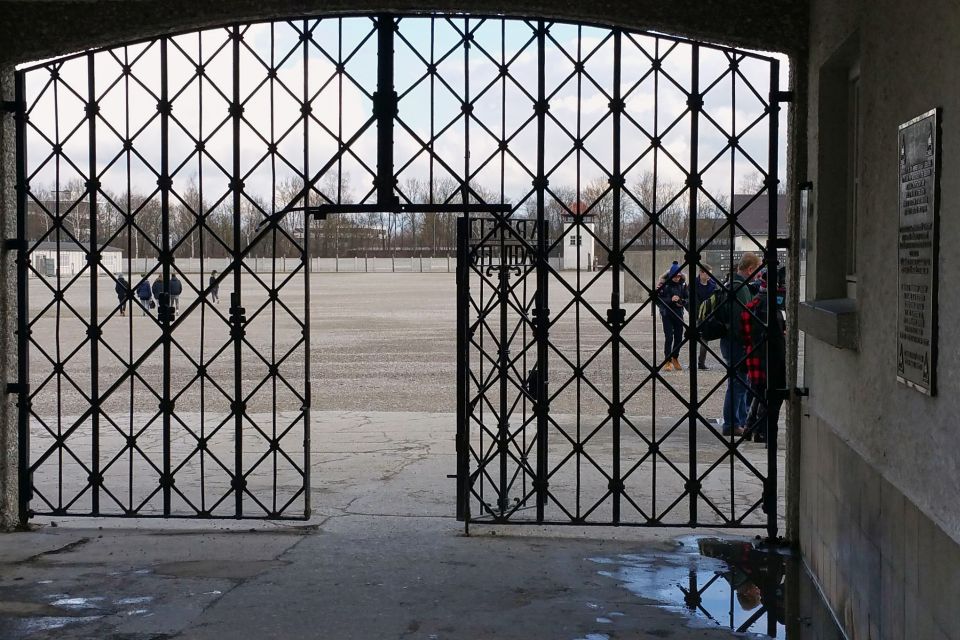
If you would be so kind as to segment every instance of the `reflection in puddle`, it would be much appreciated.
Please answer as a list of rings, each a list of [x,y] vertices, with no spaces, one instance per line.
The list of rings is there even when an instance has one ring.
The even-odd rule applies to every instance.
[[[608,558],[590,558],[600,566],[599,574],[622,582],[624,587],[639,597],[660,602],[666,608],[691,617],[695,623],[705,626],[718,626],[737,633],[757,634],[761,637],[795,640],[819,638],[822,631],[810,633],[804,621],[810,616],[795,615],[793,624],[787,625],[785,599],[788,569],[798,577],[801,573],[797,561],[773,551],[760,550],[748,541],[688,537],[680,540],[676,551],[654,552],[641,555],[626,554]],[[798,585],[797,590],[810,594],[814,591]],[[842,637],[840,632],[822,638]]]

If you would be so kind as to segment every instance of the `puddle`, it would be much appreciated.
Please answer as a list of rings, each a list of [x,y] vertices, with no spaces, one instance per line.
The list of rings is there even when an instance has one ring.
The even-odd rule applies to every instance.
[[[661,603],[662,607],[688,617],[694,626],[726,629],[743,637],[774,638],[781,640],[842,640],[843,635],[834,625],[828,611],[816,595],[816,590],[797,560],[786,555],[758,549],[753,543],[740,539],[686,537],[679,540],[677,550],[645,553],[641,555],[625,554],[608,558],[598,557],[589,559],[598,565],[598,574],[618,581],[636,597]],[[798,610],[787,612],[786,599],[789,584],[798,591],[791,604]]]

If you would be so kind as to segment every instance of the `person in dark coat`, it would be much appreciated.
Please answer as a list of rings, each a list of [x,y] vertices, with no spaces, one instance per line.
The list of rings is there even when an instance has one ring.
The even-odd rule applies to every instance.
[[[678,262],[674,261],[667,273],[663,275],[656,289],[658,305],[664,332],[664,370],[683,370],[679,359],[680,346],[683,338],[684,328],[683,315],[688,296],[688,291],[684,276]]]
[[[716,283],[710,276],[711,270],[709,265],[705,263],[701,263],[698,273],[698,277],[695,283],[697,295],[697,301],[698,305],[703,303],[716,289]],[[699,351],[698,360],[698,368],[702,370],[708,369],[706,362],[707,351],[706,346],[706,341],[701,340],[701,342],[698,346]]]
[[[118,297],[119,309],[119,316],[125,316],[125,311],[127,306],[127,302],[129,294],[129,285],[124,276],[120,275],[115,284],[115,291]]]
[[[152,292],[155,303],[159,309],[160,305],[164,304],[164,302],[166,291],[166,287],[163,279],[162,274],[158,274],[152,285]]]
[[[183,287],[176,275],[172,275],[169,283],[170,305],[178,310],[179,308],[179,296],[181,295]]]
[[[747,421],[746,437],[758,442],[767,442],[767,415],[776,424],[779,418],[783,398],[776,397],[767,402],[767,388],[786,389],[786,361],[785,322],[783,307],[786,292],[783,284],[778,285],[775,319],[768,323],[768,293],[766,270],[763,270],[759,292],[740,313],[740,321],[746,355],[747,374],[753,397]],[[785,270],[781,269],[777,280],[782,284],[785,278]],[[769,380],[767,365],[769,353]]]
[[[218,272],[214,270],[211,273],[209,280],[209,289],[212,302],[217,303],[219,302],[219,284],[216,278]]]
[[[147,315],[150,309],[153,305],[151,284],[149,282],[148,275],[144,273],[141,280],[138,284],[136,290],[137,296],[143,311],[143,315]]]

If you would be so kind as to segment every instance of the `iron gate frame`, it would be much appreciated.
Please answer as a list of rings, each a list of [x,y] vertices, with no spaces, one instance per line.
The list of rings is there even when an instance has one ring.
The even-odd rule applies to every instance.
[[[537,53],[538,84],[534,103],[538,145],[532,192],[536,201],[537,245],[532,248],[538,300],[534,325],[539,375],[536,380],[537,432],[546,434],[549,418],[548,379],[546,365],[550,347],[548,336],[551,322],[546,297],[552,271],[548,263],[549,244],[544,212],[550,173],[544,159],[545,126],[551,114],[545,83],[545,50],[552,38],[550,28],[554,25],[573,25],[581,29],[594,27],[606,30],[615,47],[614,88],[609,107],[614,129],[613,165],[607,175],[616,208],[627,189],[624,180],[627,168],[621,165],[620,128],[626,118],[624,96],[621,92],[620,61],[623,42],[638,36],[648,36],[667,43],[690,45],[693,52],[693,90],[688,93],[688,107],[694,139],[702,112],[704,91],[697,84],[697,57],[700,47],[725,54],[733,67],[745,57],[770,63],[770,92],[766,108],[771,132],[765,187],[769,197],[768,244],[764,253],[764,265],[777,265],[777,249],[786,245],[776,237],[777,177],[777,140],[779,104],[790,100],[790,93],[779,91],[779,62],[774,58],[719,45],[708,44],[685,38],[591,23],[574,23],[536,18],[508,18],[500,15],[409,13],[307,15],[269,22],[235,23],[221,27],[229,32],[233,54],[233,97],[230,114],[235,142],[230,192],[233,200],[235,217],[239,217],[239,202],[244,196],[239,157],[239,129],[243,119],[239,83],[239,55],[245,29],[259,24],[301,24],[304,55],[319,21],[333,19],[341,21],[355,16],[370,19],[374,26],[369,36],[377,39],[377,88],[371,97],[372,114],[354,135],[344,140],[341,126],[340,148],[329,161],[310,178],[308,150],[304,152],[304,186],[284,207],[264,216],[246,250],[233,255],[237,261],[271,233],[282,232],[281,221],[293,212],[303,213],[305,226],[308,217],[321,219],[341,213],[419,211],[462,214],[460,225],[469,225],[470,215],[485,214],[506,221],[516,212],[506,205],[486,203],[470,184],[478,169],[470,161],[470,109],[473,98],[469,88],[469,64],[465,65],[466,93],[463,99],[465,117],[465,155],[462,173],[454,172],[460,188],[441,202],[432,202],[415,204],[397,189],[398,170],[394,161],[394,130],[406,130],[423,148],[433,167],[435,161],[452,170],[434,151],[435,132],[426,140],[417,137],[398,115],[398,97],[395,84],[394,64],[398,40],[410,46],[397,26],[404,19],[445,20],[462,36],[451,51],[463,45],[466,61],[472,46],[492,60],[496,60],[472,38],[478,26],[489,20],[528,25],[532,35]],[[30,453],[30,409],[29,360],[30,328],[27,287],[30,270],[26,220],[30,177],[27,172],[27,131],[29,114],[24,76],[32,71],[84,57],[89,61],[90,99],[86,105],[89,124],[91,175],[96,173],[96,147],[97,103],[93,81],[94,55],[142,43],[161,43],[162,51],[178,34],[125,43],[119,46],[92,50],[16,70],[17,223],[18,279],[18,381],[11,387],[18,393],[20,457],[20,518],[25,524],[31,515],[32,479]],[[377,166],[372,173],[375,187],[367,201],[353,205],[335,201],[312,203],[313,190],[323,175],[352,151],[351,145],[375,124],[377,133]],[[613,238],[603,270],[613,274],[613,292],[606,316],[614,348],[613,376],[616,381],[621,329],[626,318],[620,303],[619,281],[624,269],[623,252],[630,247],[622,245],[619,217],[615,216]],[[469,403],[460,388],[467,383],[463,372],[458,369],[457,517],[468,522],[482,522],[471,517],[467,503],[471,481],[467,443]],[[159,192],[163,201],[163,233],[160,262],[164,279],[169,280],[173,263],[169,234],[170,171],[164,142]],[[309,517],[310,474],[309,453],[309,413],[310,409],[309,358],[309,271],[308,267],[304,334],[306,357],[305,380],[304,492],[306,508],[303,518]],[[174,410],[170,398],[169,366],[173,320],[165,304],[161,345],[165,364],[161,411],[166,437]],[[764,507],[768,516],[767,532],[773,538],[776,533],[777,473],[770,471],[764,482]],[[546,437],[536,441],[545,467],[538,468],[536,480],[537,523],[545,523],[543,509],[548,499],[546,476]],[[95,177],[87,182],[92,231],[88,256],[95,265],[100,259],[95,233],[99,183]],[[692,145],[687,185],[691,194],[699,194],[701,176],[696,144]],[[688,268],[701,262],[696,224],[692,224],[683,266]],[[615,443],[621,427],[622,400],[616,383],[611,420]],[[458,284],[467,284],[460,267],[466,268],[470,248],[458,233]],[[231,323],[240,334],[246,320],[239,296],[231,303]],[[170,123],[165,74],[158,107],[163,128]],[[458,316],[458,356],[468,356],[465,321]],[[776,469],[776,426],[769,429],[770,439],[768,469]],[[236,492],[237,512],[230,516],[191,513],[188,517],[249,517],[242,512],[242,490]],[[600,524],[628,525],[619,519],[620,491],[614,481],[614,521]],[[694,426],[700,416],[691,414],[691,469],[696,471]],[[458,286],[457,302],[458,314],[467,309],[470,294]],[[166,475],[164,517],[177,517],[168,509],[172,476]],[[97,326],[96,306],[97,292],[95,283],[90,293],[93,304],[91,328]],[[698,524],[695,492],[690,507],[690,527]],[[431,57],[426,76],[437,76],[432,50],[434,36],[431,29]],[[766,402],[784,398],[784,390],[768,389]],[[691,196],[688,210],[692,219],[696,219],[698,202]],[[618,454],[613,460],[613,478],[621,477]],[[239,224],[234,220],[234,247],[240,247]],[[234,267],[235,288],[240,291],[240,266]],[[303,122],[310,117],[309,101],[305,95]],[[696,389],[696,367],[690,367],[691,388]],[[776,288],[777,268],[771,268],[770,285]],[[344,75],[342,50],[338,60],[338,74]],[[504,59],[501,75],[510,78],[510,71]],[[526,523],[508,518],[494,518],[495,522]],[[241,414],[236,417],[238,438],[242,433]],[[305,232],[302,257],[310,254]],[[770,318],[777,311],[772,300],[767,310]],[[99,400],[104,397],[96,387],[90,396]],[[697,338],[697,327],[689,327],[691,341]],[[690,311],[696,308],[696,293],[689,300]],[[577,520],[553,524],[596,524]],[[660,224],[652,217],[647,226],[656,229]],[[268,518],[289,517],[280,513],[267,513]],[[90,337],[92,346],[99,335],[96,328]],[[651,520],[644,525],[671,526]],[[731,229],[739,225],[732,214]],[[96,472],[91,473],[91,482],[97,484]],[[459,357],[458,367],[468,360]],[[651,137],[651,144],[656,147],[658,141]],[[96,348],[91,353],[96,364]],[[210,30],[185,32],[199,34]],[[735,136],[729,144],[738,145]],[[341,95],[340,114],[344,109]],[[234,346],[239,351],[239,337]]]

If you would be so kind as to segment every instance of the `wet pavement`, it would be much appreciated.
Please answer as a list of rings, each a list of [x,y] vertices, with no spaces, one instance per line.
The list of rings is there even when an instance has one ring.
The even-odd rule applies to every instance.
[[[756,591],[741,584],[741,575],[725,567],[731,553],[701,548],[695,539],[720,537],[718,531],[665,529],[513,526],[471,526],[470,537],[453,517],[454,482],[446,477],[454,468],[453,444],[438,435],[453,422],[451,415],[347,413],[330,420],[314,458],[314,515],[309,521],[279,523],[37,518],[38,530],[0,536],[0,639],[95,639],[119,640],[273,638],[473,640],[489,638],[527,640],[712,639],[731,638],[730,615],[737,628],[760,608],[770,607],[761,590],[759,607],[729,612],[731,589],[756,600]],[[784,617],[789,640],[834,640],[804,621],[815,617],[806,613]],[[698,606],[688,606],[691,571],[700,596]],[[783,593],[816,597],[810,586]],[[749,628],[763,632],[765,621]],[[740,570],[754,577],[763,572]]]
[[[77,530],[60,527],[7,536],[0,564],[0,639],[92,639],[131,640],[241,638],[422,638],[426,640],[492,638],[586,640],[772,637],[794,640],[841,640],[813,622],[820,614],[791,591],[791,582],[804,579],[798,565],[779,555],[757,552],[749,539],[684,536],[678,540],[628,534],[600,540],[575,531],[553,536],[547,531],[482,529],[467,538],[453,521],[435,518],[395,518],[345,515],[318,527],[268,527],[256,531],[223,529],[207,531]],[[32,555],[12,553],[10,541]]]

